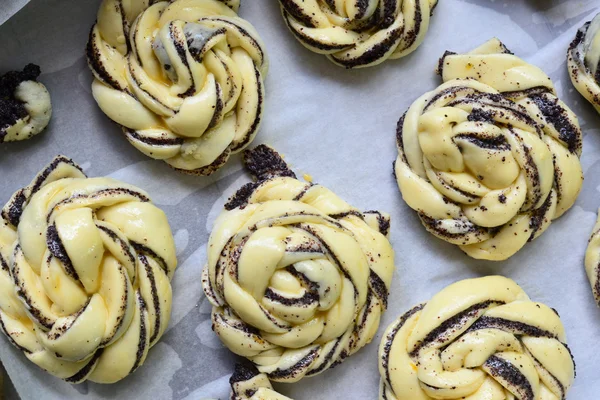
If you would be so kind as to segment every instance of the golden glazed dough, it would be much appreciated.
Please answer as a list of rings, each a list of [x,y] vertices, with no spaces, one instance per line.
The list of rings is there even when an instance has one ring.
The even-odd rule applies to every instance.
[[[418,213],[425,228],[440,239],[458,245],[467,255],[478,259],[503,260],[512,256],[528,242],[542,234],[554,219],[559,217],[573,205],[581,189],[583,176],[580,160],[582,135],[577,118],[567,106],[557,98],[550,78],[541,70],[513,55],[495,38],[467,54],[446,53],[440,61],[439,71],[445,83],[416,100],[398,123],[397,132],[398,157],[395,163],[395,175],[404,200]]]
[[[563,400],[575,377],[575,365],[566,342],[564,328],[556,311],[541,303],[532,302],[521,288],[512,280],[497,275],[483,278],[464,280],[450,285],[434,296],[428,303],[417,306],[399,318],[387,328],[379,348],[380,391],[379,398],[387,400],[467,399],[472,400]]]
[[[203,288],[213,307],[212,319],[214,331],[230,350],[253,361],[261,373],[266,373],[271,380],[292,382],[318,374],[344,360],[371,341],[377,330],[380,318],[385,309],[394,267],[394,253],[388,240],[389,218],[376,211],[360,212],[323,187],[299,181],[278,154],[267,146],[261,145],[245,154],[245,165],[257,179],[257,183],[250,183],[240,189],[226,205],[226,209],[216,221],[208,245],[208,262],[203,272]]]
[[[230,382],[232,390],[230,400],[293,400],[276,392],[273,388],[266,374],[260,373],[256,368],[245,366],[241,364],[237,364],[234,373],[230,378]]]
[[[101,109],[113,120],[121,125],[128,140],[140,151],[150,157],[163,160],[176,169],[189,174],[210,175],[226,163],[231,154],[241,151],[254,139],[261,122],[264,96],[263,76],[267,73],[268,63],[262,42],[254,28],[247,22],[236,15],[240,1],[186,0],[151,2],[144,0],[103,0],[98,13],[97,22],[91,31],[87,49],[88,63],[96,79],[92,85],[93,95]]]
[[[581,27],[569,48],[567,56],[567,64],[572,83],[579,92],[600,112],[600,13],[593,20],[588,22]]]
[[[60,156],[37,175],[30,185],[16,192],[2,210],[0,222],[0,327],[15,346],[23,351],[27,358],[53,375],[72,383],[88,380],[101,383],[111,383],[122,379],[142,365],[150,348],[157,342],[167,327],[171,309],[171,279],[177,264],[173,239],[165,214],[151,203],[146,193],[135,187],[109,178],[87,178],[73,160]]]
[[[349,0],[330,1],[312,0],[279,0],[284,18],[290,30],[299,41],[310,50],[327,56],[333,63],[346,68],[359,68],[377,65],[388,59],[395,59],[403,57],[412,52],[422,43],[428,30],[430,18],[438,0],[367,0],[363,1]]]
[[[51,100],[48,91],[44,85],[36,81],[41,72],[39,65],[29,64],[21,71],[11,71],[0,77],[0,144],[5,142],[26,140],[36,135],[45,129],[49,122],[52,114]]]

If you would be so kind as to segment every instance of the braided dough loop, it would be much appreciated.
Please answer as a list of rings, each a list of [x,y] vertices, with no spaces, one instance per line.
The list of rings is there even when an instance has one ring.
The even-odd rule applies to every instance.
[[[569,48],[567,56],[567,64],[571,80],[576,89],[595,107],[596,111],[600,112],[600,13],[593,20],[586,23],[579,29]]]
[[[333,63],[346,68],[359,68],[377,65],[388,59],[395,59],[403,57],[411,53],[422,43],[429,26],[430,17],[438,1],[434,0],[366,0],[362,1],[350,0],[280,0],[283,16],[289,28],[297,39],[310,50],[327,56]]]
[[[231,386],[231,393],[230,400],[293,400],[288,397],[280,394],[274,390],[266,374],[259,372],[255,367],[251,367],[240,364],[236,364],[234,372],[229,381]]]
[[[109,178],[88,178],[72,160],[60,155],[36,176],[30,185],[16,192],[2,211],[0,229],[0,326],[11,342],[33,362],[53,375],[72,383],[88,380],[103,383],[111,383],[122,379],[142,365],[150,348],[160,339],[168,324],[171,307],[171,279],[177,264],[173,237],[165,214],[151,203],[146,193],[135,187]]]
[[[99,10],[97,22],[92,29],[87,48],[88,63],[95,77],[92,87],[94,97],[104,113],[122,126],[128,141],[148,157],[163,160],[176,169],[189,174],[210,175],[223,166],[231,154],[241,151],[254,139],[262,118],[264,92],[263,77],[269,68],[264,46],[255,29],[246,21],[236,15],[239,1],[191,0],[162,1],[150,5],[147,0],[103,0]]]
[[[559,217],[573,205],[581,189],[583,177],[580,161],[582,135],[577,118],[569,108],[556,97],[551,80],[539,69],[512,54],[495,38],[470,53],[459,55],[448,53],[440,61],[440,72],[445,83],[415,101],[398,123],[397,137],[398,157],[395,163],[395,174],[403,197],[409,206],[418,212],[423,224],[429,232],[446,241],[457,245],[472,258],[500,260],[509,258],[527,243],[542,234],[554,219]]]
[[[464,280],[450,285],[434,296],[428,303],[417,306],[399,318],[387,328],[379,348],[380,399],[395,400],[457,399],[481,400],[487,399],[554,400],[564,399],[575,377],[575,365],[567,345],[563,326],[556,311],[543,304],[532,302],[515,281],[499,276]]]
[[[253,361],[271,380],[291,382],[320,373],[342,361],[370,342],[377,330],[381,314],[385,310],[394,264],[393,250],[386,236],[390,219],[378,212],[359,212],[326,188],[299,181],[275,151],[263,145],[246,153],[246,164],[259,180],[243,187],[232,199],[215,223],[208,245],[208,262],[203,273],[203,287],[208,298],[214,306],[212,315],[214,331],[230,350]],[[269,172],[260,171],[266,164]],[[274,164],[280,169],[272,173]]]

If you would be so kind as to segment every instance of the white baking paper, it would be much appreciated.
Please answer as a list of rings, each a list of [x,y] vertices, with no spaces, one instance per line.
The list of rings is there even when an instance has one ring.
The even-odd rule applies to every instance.
[[[7,20],[27,4],[28,4],[30,0],[2,0],[2,3],[0,3],[0,24],[4,23]]]
[[[263,125],[255,143],[268,143],[284,154],[300,176],[305,172],[358,208],[384,210],[392,215],[391,237],[396,253],[396,266],[388,308],[375,341],[334,369],[295,384],[276,384],[278,390],[297,399],[376,399],[379,378],[377,359],[378,344],[385,327],[414,304],[428,300],[434,294],[457,279],[500,273],[517,281],[531,297],[560,311],[577,364],[577,377],[568,399],[597,399],[600,388],[600,310],[596,307],[583,267],[584,253],[600,201],[600,117],[572,87],[566,70],[566,50],[578,27],[600,10],[598,0],[439,0],[426,41],[416,52],[405,58],[363,70],[347,71],[304,49],[285,28],[276,0],[243,0],[240,14],[256,26],[267,46],[272,65],[266,81],[267,99]],[[397,120],[417,97],[441,83],[433,71],[444,50],[467,51],[494,36],[499,37],[514,53],[539,66],[552,77],[562,99],[578,114],[585,135],[582,161],[586,178],[581,196],[573,208],[549,227],[548,231],[509,260],[498,263],[471,260],[457,248],[434,238],[423,229],[415,213],[403,203],[392,174],[392,161],[396,158],[395,129]],[[212,224],[227,197],[249,179],[236,156],[223,170],[211,178],[185,177],[158,161],[148,159],[127,143],[119,128],[100,112],[90,93],[91,76],[84,57],[84,48],[99,0],[33,0],[0,27],[0,71],[21,67],[29,61],[39,64],[44,72],[40,80],[47,85],[53,100],[54,115],[47,131],[26,142],[0,146],[0,203],[4,203],[14,191],[30,182],[35,173],[59,153],[72,157],[91,176],[109,175],[144,188],[168,215],[178,246],[179,266],[173,281],[174,303],[169,330],[150,352],[145,364],[130,377],[114,385],[83,384],[70,385],[41,371],[0,336],[0,357],[22,399],[200,399],[206,397],[226,399],[229,391],[228,380],[237,358],[224,348],[211,330],[210,307],[201,290],[200,273],[205,261],[205,247]]]

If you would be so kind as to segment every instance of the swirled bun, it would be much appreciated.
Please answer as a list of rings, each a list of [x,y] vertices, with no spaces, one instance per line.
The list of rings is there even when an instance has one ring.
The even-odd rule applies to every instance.
[[[522,400],[555,400],[564,399],[575,378],[575,365],[566,341],[564,328],[556,311],[543,304],[531,301],[522,289],[512,280],[497,275],[483,278],[463,280],[447,287],[437,294],[426,304],[422,304],[405,313],[388,327],[381,342],[379,351],[380,391],[379,398],[387,400],[467,399]]]
[[[305,47],[314,52],[326,55],[333,63],[346,68],[359,68],[377,65],[388,59],[398,59],[411,53],[423,42],[429,26],[430,18],[438,0],[395,0],[387,1],[373,0],[359,1],[353,0],[329,1],[307,0],[279,0],[285,21],[292,33]]]
[[[52,114],[51,100],[47,88],[41,83],[36,81],[41,72],[39,66],[29,63],[22,71],[11,71],[0,77],[0,143],[14,141],[26,140],[36,135],[45,129],[49,122]]]
[[[573,205],[581,190],[583,175],[580,161],[582,136],[577,117],[556,95],[551,79],[540,69],[513,55],[495,38],[467,54],[446,53],[440,61],[439,72],[445,83],[416,100],[397,124],[398,157],[395,163],[395,173],[402,196],[408,205],[418,213],[425,228],[440,239],[458,245],[467,255],[478,259],[503,260],[512,256],[528,242],[540,236],[549,226],[551,221],[559,217]]]
[[[586,98],[595,108],[600,113],[600,13],[593,20],[586,23],[579,29],[569,48],[567,56],[567,65],[571,81],[580,94]]]
[[[181,172],[198,175],[210,175],[223,166],[231,155],[244,149],[254,138],[261,122],[264,97],[263,76],[267,73],[268,62],[264,46],[255,29],[246,21],[236,15],[239,1],[185,0],[150,2],[146,0],[103,0],[98,13],[97,21],[91,31],[86,51],[89,66],[95,77],[92,87],[94,98],[107,116],[122,126],[126,137],[138,150],[152,158],[162,160]]]
[[[72,383],[88,380],[101,383],[111,383],[122,379],[142,365],[150,348],[160,339],[168,324],[171,308],[171,279],[177,264],[173,237],[165,214],[150,202],[148,195],[136,187],[108,178],[88,178],[72,160],[59,155],[29,185],[16,192],[2,210],[0,222],[0,327],[12,343],[24,353],[27,358],[51,374]]]
[[[371,341],[378,327],[380,318],[386,307],[394,265],[394,253],[386,236],[389,229],[389,217],[378,212],[359,212],[324,187],[300,181],[276,152],[267,146],[261,145],[245,153],[245,164],[257,181],[244,186],[232,197],[215,223],[208,245],[208,262],[203,273],[203,288],[213,307],[212,317],[214,331],[230,350],[253,361],[261,373],[266,373],[270,380],[292,382],[318,374],[339,363]]]
[[[231,393],[230,400],[293,400],[288,397],[281,395],[274,390],[266,374],[261,373],[254,367],[241,364],[236,364],[234,372],[230,379],[230,384],[232,389]]]

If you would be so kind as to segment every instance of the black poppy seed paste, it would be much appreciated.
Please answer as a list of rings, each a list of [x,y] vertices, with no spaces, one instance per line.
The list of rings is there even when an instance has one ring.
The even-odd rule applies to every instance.
[[[10,71],[0,77],[0,143],[2,143],[7,133],[7,129],[15,124],[19,120],[27,117],[28,113],[23,103],[14,97],[15,91],[20,84],[25,81],[35,81],[41,72],[40,67],[34,64],[27,64],[22,71]]]

